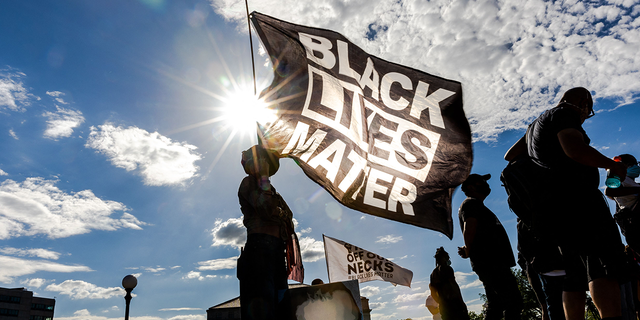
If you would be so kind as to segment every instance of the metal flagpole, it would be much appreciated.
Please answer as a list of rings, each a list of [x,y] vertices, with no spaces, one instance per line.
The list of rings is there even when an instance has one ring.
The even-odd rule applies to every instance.
[[[255,66],[253,49],[251,31],[250,21],[248,5],[248,0],[245,0],[246,12],[247,15],[248,29],[250,41],[250,47],[252,63],[253,78],[254,94],[255,95],[257,94],[256,81],[255,70]]]
[[[252,66],[253,82],[254,92],[254,96],[258,95],[257,94],[256,78],[255,71],[255,62],[253,50],[252,38],[251,31],[250,18],[248,6],[248,0],[245,0],[246,13],[247,17],[248,29],[250,42],[250,46]],[[260,134],[260,126],[258,122],[256,122],[256,131],[257,143],[262,146],[262,140]]]

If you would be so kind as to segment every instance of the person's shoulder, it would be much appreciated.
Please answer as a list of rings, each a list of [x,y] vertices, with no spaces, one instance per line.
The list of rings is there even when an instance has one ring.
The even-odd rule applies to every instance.
[[[257,182],[255,178],[249,175],[248,174],[241,182],[239,188],[239,192],[246,190],[253,189],[257,187]]]
[[[459,209],[459,216],[465,219],[466,217],[470,217],[475,215],[483,205],[482,201],[479,200],[474,198],[468,197],[462,202],[462,203]]]
[[[560,104],[560,105],[548,111],[549,112],[548,117],[555,121],[580,121],[580,115],[572,108],[564,104]]]
[[[471,207],[480,205],[480,206],[484,203],[478,199],[472,197],[468,197],[462,202],[461,207]]]

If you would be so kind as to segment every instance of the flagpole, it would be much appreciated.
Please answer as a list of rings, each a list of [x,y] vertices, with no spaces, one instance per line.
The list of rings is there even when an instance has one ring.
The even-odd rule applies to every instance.
[[[252,63],[253,79],[254,95],[258,94],[257,93],[256,83],[255,66],[253,49],[251,31],[250,21],[248,5],[248,0],[245,0],[246,13],[247,15],[248,28],[250,43],[251,59]]]
[[[324,247],[325,259],[327,267],[328,281],[330,284],[331,282],[331,275],[329,269],[329,264],[327,254],[326,237],[323,233],[323,241]]]
[[[255,62],[253,48],[251,31],[250,16],[248,6],[248,0],[245,0],[246,15],[247,17],[248,29],[250,44],[250,48],[251,56],[253,81],[254,95],[255,97],[257,94],[256,78],[255,71]],[[256,122],[256,132],[257,144],[262,145],[262,140],[260,136],[260,126],[258,122]]]

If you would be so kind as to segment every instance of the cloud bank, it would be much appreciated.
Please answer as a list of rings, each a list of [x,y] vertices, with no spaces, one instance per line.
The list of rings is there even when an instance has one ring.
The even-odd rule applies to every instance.
[[[184,185],[192,178],[196,177],[199,168],[194,163],[202,158],[196,151],[196,147],[183,142],[174,142],[156,132],[152,133],[135,127],[123,128],[108,123],[97,127],[91,127],[91,133],[85,146],[105,155],[114,166],[130,171],[136,170],[143,178],[144,184],[152,186],[177,185]]]
[[[564,91],[574,86],[583,86],[593,91],[596,98],[612,98],[624,105],[638,98],[640,69],[640,6],[633,1],[614,0],[591,2],[577,1],[509,0],[499,1],[435,0],[431,1],[413,0],[363,0],[341,1],[327,0],[307,1],[285,0],[264,0],[252,2],[250,9],[295,23],[337,31],[371,54],[436,75],[459,81],[463,84],[465,108],[476,140],[491,141],[504,131],[525,128],[529,121],[557,102]],[[244,2],[237,0],[210,0],[211,4],[217,14],[238,24],[238,29],[246,31]]]
[[[126,211],[129,209],[123,204],[115,201],[103,200],[95,196],[91,190],[85,190],[75,193],[65,193],[54,185],[58,182],[35,177],[27,179],[21,183],[8,179],[0,183],[0,239],[7,239],[22,236],[44,235],[51,239],[62,238],[87,233],[93,230],[101,230],[112,231],[122,228],[140,229],[145,224]],[[110,216],[117,212],[122,212],[122,216],[118,219]]]

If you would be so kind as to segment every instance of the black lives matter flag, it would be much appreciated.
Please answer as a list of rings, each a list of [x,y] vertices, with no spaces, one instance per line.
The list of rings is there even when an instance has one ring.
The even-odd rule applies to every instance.
[[[263,144],[285,157],[293,158],[310,178],[322,186],[344,205],[369,214],[438,231],[452,238],[451,199],[453,190],[468,176],[472,162],[471,137],[469,125],[462,107],[462,89],[460,83],[434,76],[372,56],[336,32],[292,24],[255,12],[250,17],[274,66],[274,81],[260,95],[276,111],[277,120],[259,129]]]

